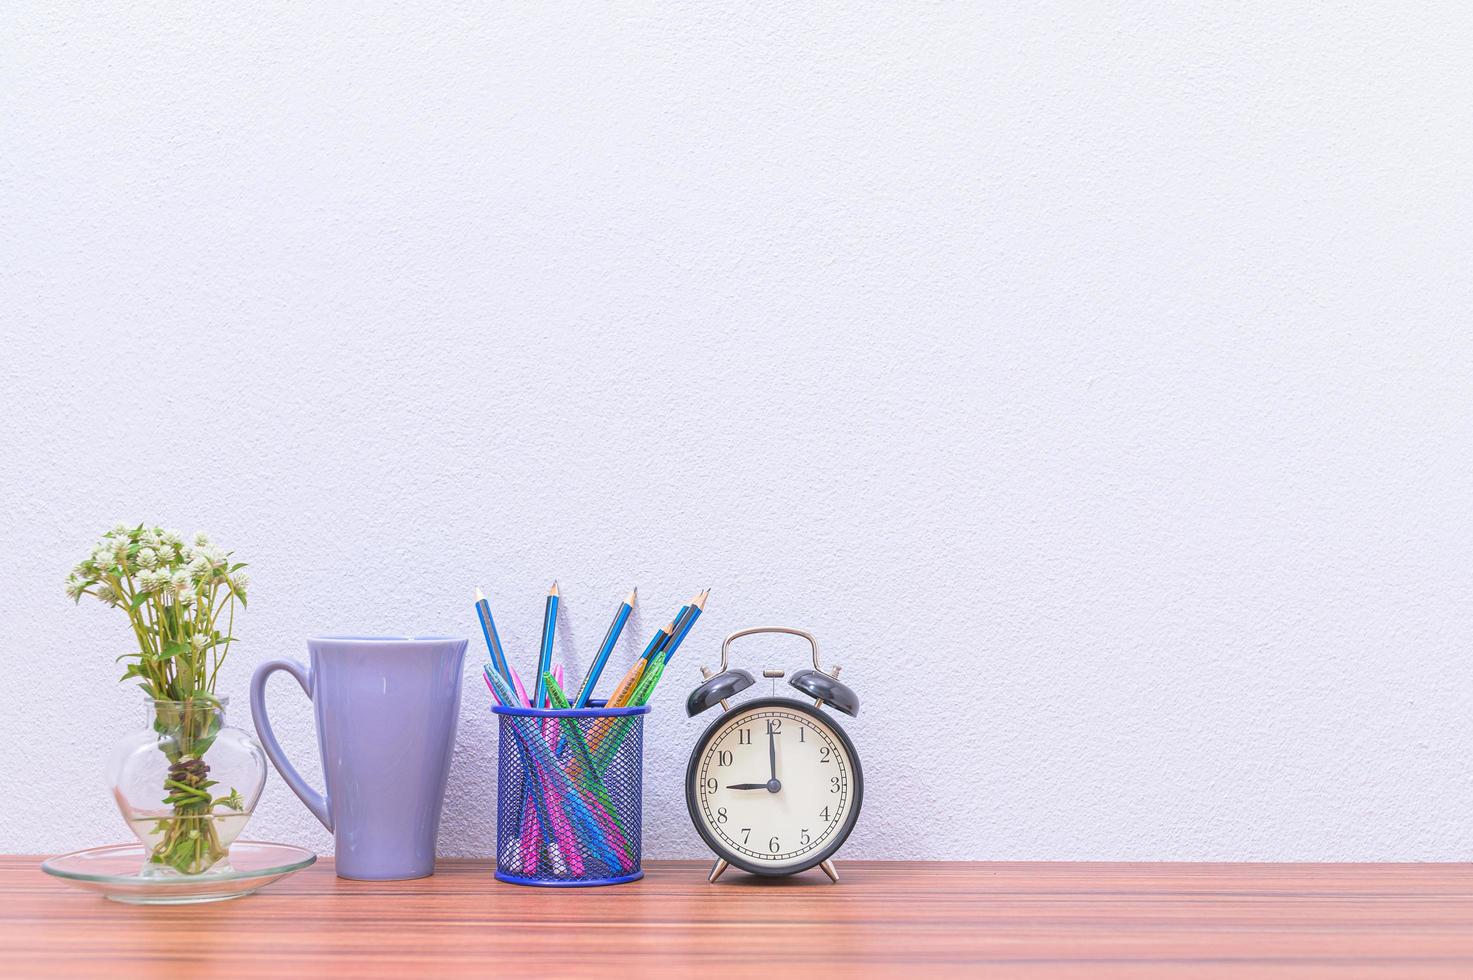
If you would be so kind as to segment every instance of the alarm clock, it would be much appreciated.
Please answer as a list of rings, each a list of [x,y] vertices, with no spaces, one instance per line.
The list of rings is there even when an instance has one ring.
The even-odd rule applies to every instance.
[[[819,866],[835,884],[839,877],[831,859],[855,827],[864,794],[861,763],[849,736],[826,709],[857,716],[859,702],[853,691],[837,680],[841,668],[822,669],[816,638],[804,630],[782,627],[761,627],[736,631],[723,640],[718,674],[702,666],[704,681],[687,698],[687,714],[693,717],[719,704],[723,712],[703,732],[690,755],[686,777],[686,805],[696,830],[718,858],[707,879],[713,883],[731,866],[761,876],[786,876]],[[806,638],[812,649],[813,669],[800,670],[787,681],[805,700],[776,696],[755,698],[733,707],[728,700],[757,683],[751,672],[729,668],[729,646],[740,637],[767,633],[787,634]],[[764,669],[764,678],[782,678],[784,670]]]

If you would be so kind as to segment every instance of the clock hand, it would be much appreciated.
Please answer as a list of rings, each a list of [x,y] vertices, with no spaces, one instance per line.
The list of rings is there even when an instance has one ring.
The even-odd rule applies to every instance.
[[[729,790],[754,790],[767,788],[767,783],[745,783],[741,784],[735,784],[724,787]]]
[[[780,792],[781,784],[776,775],[775,746],[775,734],[769,722],[768,732],[769,738],[769,748],[770,778],[766,786],[767,790],[772,793]]]

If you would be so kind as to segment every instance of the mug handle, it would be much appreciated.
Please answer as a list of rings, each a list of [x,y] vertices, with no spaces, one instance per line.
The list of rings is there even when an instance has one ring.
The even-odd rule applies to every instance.
[[[255,727],[265,752],[286,783],[330,833],[334,830],[328,799],[311,788],[287,759],[272,730],[265,707],[265,684],[270,674],[279,670],[286,671],[294,677],[307,695],[311,698],[310,676],[306,667],[294,660],[278,659],[263,663],[254,670],[250,685],[250,703]]]

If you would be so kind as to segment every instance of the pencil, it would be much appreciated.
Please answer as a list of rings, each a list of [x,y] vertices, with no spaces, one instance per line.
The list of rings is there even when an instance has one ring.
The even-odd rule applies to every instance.
[[[639,665],[648,662],[663,645],[668,638],[673,627],[673,622],[657,630],[635,664]]]
[[[571,841],[573,836],[557,792],[545,771],[538,772],[526,747],[527,734],[518,730],[519,723],[530,719],[513,717],[510,722],[517,737],[517,748],[523,762],[524,774],[530,781],[530,787],[523,781],[523,816],[521,832],[521,863],[526,873],[534,873],[537,860],[536,839],[540,829],[551,849],[556,849],[559,835]],[[485,666],[482,674],[498,701],[505,704],[515,700],[515,695],[501,677]],[[575,853],[569,858],[579,874],[582,870],[581,859]],[[563,862],[563,855],[555,850],[549,850],[555,864]]]
[[[556,624],[556,616],[560,596],[556,580],[550,588],[545,603],[544,620],[540,652],[537,664],[532,707],[543,708],[546,688],[544,674],[551,669],[551,662]]]
[[[597,827],[597,821],[587,808],[571,778],[557,761],[543,734],[540,719],[523,716],[511,716],[510,721],[520,751],[525,753],[526,768],[531,777],[531,788],[541,830],[550,848],[555,846],[559,837],[568,842],[577,839],[569,823],[569,818],[587,827]],[[484,674],[504,705],[516,697],[502,679],[485,669]],[[575,854],[556,853],[554,861],[567,860],[581,869],[581,859]],[[609,866],[617,866],[619,858],[610,851],[615,860]]]
[[[582,777],[582,789],[593,797],[613,826],[610,830],[617,828],[615,843],[619,844],[632,859],[633,855],[626,840],[625,828],[600,777],[600,770],[595,764],[586,741],[576,721],[570,718],[561,718],[564,730],[578,758],[578,765],[573,766],[573,773]],[[568,709],[570,705],[555,677],[549,677],[549,704],[556,709]]]
[[[487,600],[482,590],[478,587],[475,591],[477,612],[488,648],[488,652],[494,668],[505,680],[510,678],[509,665],[506,659]]]
[[[710,591],[709,588],[693,600],[690,612],[685,622],[671,638],[667,643],[663,651],[663,661],[667,664],[701,614]]]
[[[596,772],[601,773],[607,769],[630,731],[633,718],[618,718],[619,723],[610,730],[607,738],[600,739],[594,750],[594,767]],[[647,703],[665,668],[665,661],[657,657],[649,662],[636,689],[626,700],[626,706],[643,706]]]
[[[676,616],[671,622],[671,630],[680,626],[684,621],[690,609],[689,603],[681,606]],[[669,640],[670,632],[666,632],[666,634],[662,640],[660,646],[653,650],[647,649],[643,655],[644,660],[649,660],[653,655],[663,649],[664,643]]]
[[[606,707],[611,708],[623,706],[624,698],[633,691],[647,662],[643,659],[635,660],[635,662],[621,679],[606,702]]]
[[[531,703],[519,674],[514,669],[509,667],[511,675],[511,679],[515,689],[516,694],[519,700],[518,705],[526,707],[531,707]]]
[[[574,708],[585,708],[600,676],[631,613],[637,598],[637,587],[632,590],[621,604],[593,661],[590,666],[574,702]]]

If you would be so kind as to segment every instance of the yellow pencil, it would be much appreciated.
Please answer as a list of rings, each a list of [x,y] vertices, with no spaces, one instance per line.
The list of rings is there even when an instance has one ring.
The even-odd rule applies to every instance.
[[[621,707],[625,705],[625,700],[637,686],[646,662],[642,659],[637,659],[627,673],[623,676],[610,696],[607,703],[607,707]]]
[[[609,708],[623,707],[629,696],[633,694],[642,676],[643,671],[649,661],[642,655],[634,663],[619,682],[607,701],[605,706]],[[616,723],[626,719],[600,719],[588,739],[590,748],[596,750],[598,746],[613,728]],[[649,646],[656,649],[670,634],[674,626],[673,622],[655,634]]]

